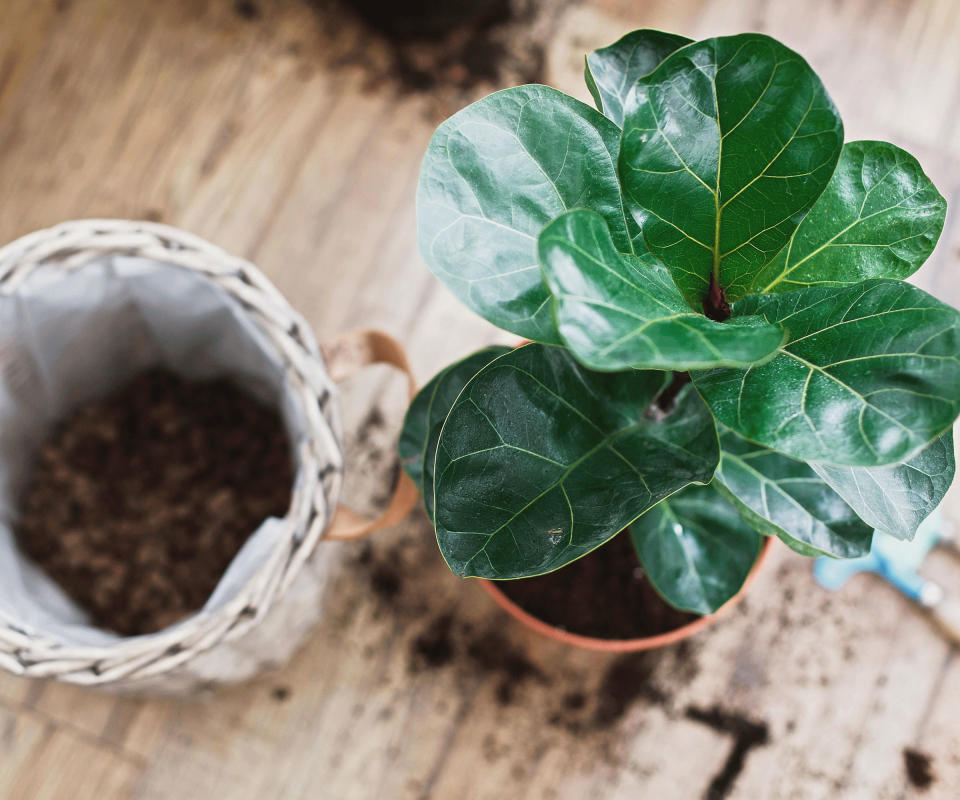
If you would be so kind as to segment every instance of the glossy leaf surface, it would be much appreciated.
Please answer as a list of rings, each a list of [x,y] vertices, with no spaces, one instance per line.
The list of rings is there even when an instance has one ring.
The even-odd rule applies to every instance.
[[[660,594],[674,607],[702,614],[711,614],[737,593],[742,586],[760,551],[761,537],[740,515],[735,507],[711,486],[690,486],[655,506],[631,526],[631,535],[647,576]]]
[[[707,290],[712,273],[731,301],[744,296],[763,267],[785,246],[799,221],[828,184],[841,151],[843,137],[841,119],[816,75],[801,57],[778,42],[758,33],[703,40],[680,49],[634,86],[626,105],[619,169],[629,211],[640,226],[646,247],[668,267],[689,302],[699,304]]]
[[[719,458],[715,424],[699,396],[688,385],[678,396],[673,412],[659,420],[644,410],[670,379],[669,373],[632,370],[615,374],[586,371],[564,348],[532,344],[516,349],[490,363],[473,378],[456,400],[441,431],[435,466],[435,523],[439,546],[448,564],[457,575],[496,578],[526,577],[551,571],[597,548],[658,502],[691,483],[710,481]]]
[[[857,467],[844,467],[822,464],[811,465],[818,475],[851,506],[862,519],[876,529],[900,539],[912,539],[919,525],[941,502],[952,482],[955,470],[954,435],[949,431],[905,463],[873,468]]]
[[[497,92],[468,106],[440,125],[430,142],[420,174],[417,205],[420,250],[431,271],[469,307],[499,327],[533,340],[559,343],[552,319],[547,290],[542,281],[537,260],[536,239],[545,224],[571,207],[592,208],[606,219],[618,248],[632,250],[616,169],[621,129],[594,109],[548,86],[528,85]]]
[[[940,235],[945,219],[946,203],[914,157],[888,142],[858,141],[846,144],[830,183],[796,230],[785,248],[754,280],[753,290],[761,293],[780,292],[812,285],[842,285],[880,277],[905,279],[915,272],[931,254]]]
[[[691,310],[664,267],[649,255],[618,254],[602,217],[587,210],[573,210],[546,226],[539,238],[539,255],[545,281],[554,297],[556,324],[561,337],[581,362],[598,371],[638,368],[685,370],[754,364],[772,355],[785,339],[781,328],[768,324],[762,317],[741,317],[722,324]]]
[[[869,553],[874,529],[861,520],[855,512],[809,465],[748,441],[728,430],[721,431],[721,460],[713,484],[744,512],[744,516],[762,533],[779,537],[792,546],[797,541],[810,550],[843,558],[855,557]]]
[[[692,41],[686,37],[649,29],[631,31],[613,44],[590,53],[585,60],[585,80],[599,110],[608,118],[621,127],[623,122],[623,109],[626,98],[636,80],[650,73],[672,52]]]
[[[495,346],[482,349],[440,371],[418,392],[407,410],[398,444],[398,451],[403,467],[420,489],[429,510],[432,506],[433,493],[432,478],[432,465],[441,426],[456,398],[469,380],[483,367],[495,358],[509,351],[508,347]],[[426,470],[429,480],[423,481]]]
[[[781,324],[789,333],[788,342],[770,362],[744,370],[718,369],[693,374],[694,382],[718,420],[744,437],[798,459],[854,466],[878,466],[908,459],[948,429],[960,410],[960,313],[917,288],[899,281],[873,280],[847,287],[814,287],[781,294],[749,296],[733,306],[734,315],[763,315],[769,322]]]

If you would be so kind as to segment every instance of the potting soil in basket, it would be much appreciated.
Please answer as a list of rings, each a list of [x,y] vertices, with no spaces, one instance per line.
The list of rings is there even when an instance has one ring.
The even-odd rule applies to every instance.
[[[37,454],[23,494],[15,532],[20,546],[89,616],[96,626],[127,636],[159,631],[202,607],[249,536],[269,517],[283,517],[290,502],[293,477],[288,435],[278,413],[249,395],[228,379],[187,381],[164,369],[152,369],[102,399],[81,406],[59,423]]]

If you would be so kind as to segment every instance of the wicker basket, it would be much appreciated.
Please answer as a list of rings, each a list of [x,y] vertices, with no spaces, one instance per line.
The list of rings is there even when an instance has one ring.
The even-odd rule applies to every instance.
[[[296,482],[289,511],[241,585],[215,609],[205,609],[159,634],[94,642],[48,631],[17,616],[17,596],[0,611],[0,666],[17,675],[46,678],[116,690],[185,693],[243,679],[286,661],[322,613],[328,576],[336,563],[336,547],[317,548],[324,538],[352,538],[401,520],[416,501],[415,487],[402,475],[388,509],[379,520],[370,520],[337,505],[344,471],[336,381],[366,363],[389,363],[407,372],[411,393],[414,385],[401,348],[390,337],[374,332],[354,332],[321,351],[308,324],[255,266],[181,230],[159,224],[113,220],[87,220],[67,223],[23,237],[0,250],[0,314],[24,301],[21,293],[67,292],[67,276],[126,281],[120,267],[137,275],[145,271],[157,287],[195,280],[198,292],[220,302],[257,336],[257,340],[278,366],[275,389],[299,422],[296,456]],[[15,396],[25,368],[16,346],[0,345],[0,390]],[[136,336],[109,335],[90,337],[91,346],[76,351],[88,356],[90,347],[133,347]],[[5,457],[23,456],[25,445],[0,439],[0,445],[11,450]]]

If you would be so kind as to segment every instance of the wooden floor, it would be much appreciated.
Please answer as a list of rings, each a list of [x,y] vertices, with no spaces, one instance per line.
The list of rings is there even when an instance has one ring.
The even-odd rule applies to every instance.
[[[954,652],[886,587],[862,577],[835,595],[813,585],[809,563],[780,549],[739,609],[688,646],[628,659],[572,652],[520,629],[495,609],[478,587],[455,579],[441,563],[422,513],[366,545],[351,545],[338,585],[338,603],[294,662],[278,673],[198,702],[116,699],[59,685],[0,677],[0,798],[18,800],[349,798],[678,799],[725,796],[745,799],[960,798],[960,664]],[[102,216],[163,218],[256,261],[325,337],[353,326],[380,326],[406,342],[419,378],[498,335],[464,309],[428,275],[416,252],[413,195],[420,160],[436,118],[434,101],[370,86],[360,64],[330,69],[318,54],[333,35],[302,0],[256,0],[261,13],[237,14],[232,0],[7,0],[0,38],[0,242],[67,218]],[[633,27],[654,26],[698,37],[753,29],[771,32],[804,54],[819,71],[842,112],[849,138],[887,138],[916,153],[951,204],[947,231],[918,282],[944,299],[960,305],[960,5],[953,0],[828,0],[790,3],[771,0],[598,0],[568,7],[556,24],[548,55],[551,82],[580,96],[581,54]],[[366,432],[351,435],[351,494],[362,503],[383,494],[400,402],[392,389],[378,399],[382,414],[372,414],[360,384],[345,393],[346,418]],[[929,756],[934,780],[923,792],[906,778],[904,748]],[[744,754],[735,737],[696,720],[699,711],[728,715],[741,740],[768,738]],[[960,588],[960,563],[935,555],[926,571]],[[337,40],[366,46],[346,22]],[[707,794],[727,777],[733,788]]]

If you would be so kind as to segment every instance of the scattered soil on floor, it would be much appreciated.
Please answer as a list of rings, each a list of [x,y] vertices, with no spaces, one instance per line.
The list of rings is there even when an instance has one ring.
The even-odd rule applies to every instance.
[[[489,614],[479,624],[443,602],[444,595],[435,584],[439,577],[443,586],[451,579],[431,536],[422,542],[405,539],[384,549],[365,542],[354,562],[366,580],[374,599],[373,618],[389,618],[393,624],[413,630],[408,646],[408,671],[411,676],[447,669],[456,671],[461,677],[492,681],[493,699],[503,708],[527,702],[527,687],[548,687],[551,699],[543,705],[546,724],[574,734],[614,731],[628,711],[638,703],[669,706],[674,687],[684,686],[696,678],[699,671],[696,647],[691,641],[655,651],[601,658],[596,670],[587,675],[567,675],[536,662],[510,633],[506,618],[491,605]]]
[[[733,744],[726,760],[720,771],[713,778],[704,795],[704,800],[723,800],[729,796],[738,777],[744,768],[748,754],[752,749],[769,743],[769,731],[767,723],[753,721],[738,713],[725,710],[717,706],[707,709],[691,706],[686,709],[685,714],[687,718],[706,725],[718,733],[732,737]]]
[[[476,635],[468,624],[455,628],[452,614],[442,614],[431,621],[424,630],[413,639],[410,651],[410,669],[412,673],[442,668],[454,662],[481,676],[490,677],[496,681],[494,696],[500,706],[513,704],[518,688],[532,680],[542,683],[548,682],[544,673],[505,637],[493,629]]]
[[[497,702],[502,706],[511,704],[514,700],[516,688],[532,680],[542,683],[549,682],[542,670],[504,636],[495,630],[490,630],[470,641],[467,647],[467,655],[473,663],[482,673],[494,675],[497,679],[495,694]]]
[[[258,4],[250,0],[235,0],[234,9],[238,16],[245,20],[252,21],[259,20],[262,16],[262,12]]]
[[[414,669],[418,671],[425,668],[439,668],[449,663],[454,655],[454,648],[451,640],[452,614],[443,614],[432,621],[426,629],[413,640],[412,655]]]
[[[411,0],[402,3],[388,0],[302,0],[313,11],[314,25],[306,25],[301,35],[286,44],[283,55],[298,60],[296,74],[306,81],[317,71],[359,69],[365,90],[419,95],[425,102],[425,111],[431,118],[447,116],[486,91],[522,84],[545,82],[547,44],[553,39],[564,10],[578,0]],[[271,26],[281,7],[277,0],[235,0],[232,8],[242,27]]]
[[[190,383],[164,370],[151,370],[102,400],[80,408],[63,421],[40,450],[21,503],[21,515],[15,531],[22,549],[66,591],[98,626],[127,636],[159,631],[202,607],[250,534],[268,517],[285,515],[290,502],[293,477],[289,442],[280,416],[226,379]]]
[[[402,584],[402,580],[396,569],[383,564],[378,564],[371,571],[370,575],[371,587],[377,596],[386,601],[393,599],[400,592]]]
[[[566,710],[574,712],[582,710],[587,705],[587,695],[581,691],[574,691],[566,694],[562,700],[563,706]]]
[[[557,571],[533,578],[498,582],[497,586],[515,603],[538,619],[570,632],[603,639],[628,639],[652,636],[674,630],[699,618],[695,615],[675,610],[660,597],[643,573],[628,532],[624,532],[593,552]]]
[[[357,445],[361,446],[366,444],[374,433],[382,428],[386,425],[386,421],[382,411],[379,406],[373,406],[367,413],[362,420],[355,435]]]
[[[931,757],[927,754],[912,748],[904,748],[903,753],[905,769],[910,784],[917,789],[926,790],[935,782]]]
[[[356,50],[345,55],[341,63],[361,65],[369,72],[368,88],[391,87],[403,93],[433,93],[446,90],[467,91],[479,86],[501,86],[544,81],[545,47],[551,29],[548,21],[569,3],[559,0],[417,0],[401,3],[388,0],[308,0],[323,17],[354,18],[363,27]],[[371,39],[383,49],[382,63],[370,58]]]
[[[659,660],[659,654],[648,652],[623,654],[612,662],[603,675],[597,694],[596,706],[593,713],[592,724],[593,728],[609,728],[619,721],[635,702],[641,699],[654,704],[666,702],[667,696],[654,682],[654,671]]]

